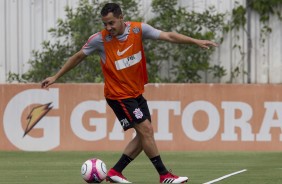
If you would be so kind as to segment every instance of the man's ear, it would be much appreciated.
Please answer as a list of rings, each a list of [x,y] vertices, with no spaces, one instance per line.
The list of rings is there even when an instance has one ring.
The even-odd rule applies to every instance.
[[[123,20],[123,16],[122,14],[118,17],[122,20]]]

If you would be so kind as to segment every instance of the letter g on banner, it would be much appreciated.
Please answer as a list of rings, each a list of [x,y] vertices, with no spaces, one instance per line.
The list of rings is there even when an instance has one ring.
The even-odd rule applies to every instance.
[[[59,117],[43,117],[40,121],[34,128],[41,128],[44,132],[42,137],[32,137],[27,134],[23,139],[24,129],[23,130],[21,119],[22,119],[23,111],[29,106],[33,104],[45,104],[49,102],[52,102],[53,109],[57,109],[59,107],[58,100],[59,95],[58,93],[58,89],[50,88],[49,90],[37,89],[31,89],[23,91],[15,95],[9,102],[6,107],[4,111],[3,121],[3,125],[4,131],[8,139],[13,145],[22,150],[27,151],[47,151],[56,147],[60,145],[60,134]]]

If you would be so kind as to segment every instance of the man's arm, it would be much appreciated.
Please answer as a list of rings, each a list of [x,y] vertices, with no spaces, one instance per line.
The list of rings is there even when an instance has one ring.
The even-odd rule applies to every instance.
[[[195,44],[203,48],[208,49],[209,49],[210,46],[217,46],[217,44],[211,41],[207,40],[201,40],[192,38],[175,32],[161,32],[159,38],[159,40],[162,40],[174,43],[186,44],[190,43],[191,44]]]
[[[72,69],[80,63],[86,56],[82,50],[81,50],[75,54],[68,59],[67,61],[59,71],[53,76],[47,78],[41,82],[41,86],[42,88],[46,88],[52,84],[59,78]]]

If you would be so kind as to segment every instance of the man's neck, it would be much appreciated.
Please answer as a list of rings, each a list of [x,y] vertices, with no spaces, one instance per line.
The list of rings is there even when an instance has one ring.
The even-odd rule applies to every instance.
[[[122,26],[121,32],[116,36],[118,36],[124,34],[126,26],[126,25],[123,21]]]

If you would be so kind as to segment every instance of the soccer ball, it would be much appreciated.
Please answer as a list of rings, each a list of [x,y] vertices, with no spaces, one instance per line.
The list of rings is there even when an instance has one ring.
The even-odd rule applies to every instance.
[[[100,183],[106,178],[107,172],[106,166],[104,162],[102,160],[95,158],[91,158],[93,159],[88,159],[88,160],[84,162],[81,168],[81,174],[84,180],[88,183]]]

